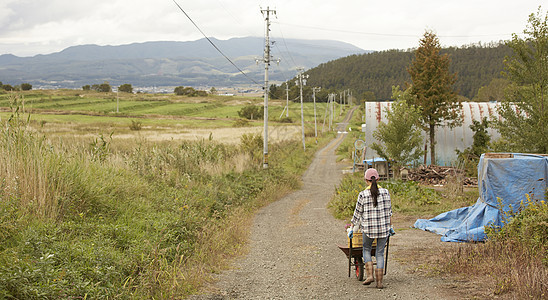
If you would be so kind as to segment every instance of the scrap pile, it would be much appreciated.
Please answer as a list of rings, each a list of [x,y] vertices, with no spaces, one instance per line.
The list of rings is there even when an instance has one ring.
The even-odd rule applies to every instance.
[[[473,185],[477,185],[477,178],[466,177],[465,170],[452,167],[438,166],[419,166],[418,168],[412,169],[408,171],[407,179],[429,185],[445,185],[449,176],[456,177],[463,181],[463,185],[468,186]]]

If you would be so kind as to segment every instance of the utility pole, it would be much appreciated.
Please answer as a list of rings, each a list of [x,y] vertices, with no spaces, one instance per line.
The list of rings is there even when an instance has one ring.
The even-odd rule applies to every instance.
[[[289,92],[288,83],[286,83],[286,116],[288,119],[289,115]]]
[[[306,150],[305,141],[304,116],[303,101],[303,85],[306,85],[306,81],[309,76],[310,75],[303,75],[304,68],[299,68],[298,79],[296,83],[296,84],[300,86],[300,92],[301,112],[302,133],[302,135],[303,149]]]
[[[340,97],[339,104],[340,108],[340,112],[339,116],[343,116],[342,115],[343,99],[344,91],[339,95]]]
[[[329,128],[331,131],[333,124],[335,111],[335,107],[334,105],[336,101],[336,94],[334,93],[333,92],[331,100],[331,104],[330,109],[331,107],[330,114],[330,121]]]
[[[317,137],[317,130],[316,113],[316,99],[315,95],[316,91],[320,91],[322,89],[319,87],[314,87],[313,89],[313,93],[314,111],[314,117],[315,133],[315,137]]]
[[[117,89],[117,102],[116,109],[116,113],[119,113],[119,92]]]
[[[264,52],[263,61],[265,65],[264,86],[264,122],[263,157],[263,169],[268,169],[268,99],[269,95],[268,72],[269,67],[271,58],[270,53],[270,42],[269,38],[270,14],[276,14],[276,10],[270,10],[268,6],[266,10],[261,9],[261,12],[265,18],[266,25],[265,36],[265,47]]]
[[[332,93],[328,95],[328,104],[326,108],[328,107],[329,109],[328,130],[331,131],[332,122],[333,118],[333,106],[334,98],[335,94],[332,94]]]

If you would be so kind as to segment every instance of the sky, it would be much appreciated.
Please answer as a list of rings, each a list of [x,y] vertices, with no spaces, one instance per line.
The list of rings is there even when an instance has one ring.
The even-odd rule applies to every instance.
[[[288,38],[334,40],[350,43],[365,50],[415,49],[426,30],[432,30],[438,37],[442,46],[461,46],[473,43],[487,43],[510,39],[513,33],[521,36],[527,25],[528,15],[536,13],[543,0],[389,0],[295,0],[260,0],[85,0],[0,0],[0,54],[13,54],[19,56],[31,56],[56,52],[71,46],[88,44],[107,45],[118,45],[151,41],[192,41],[204,38],[202,34],[176,5],[176,1],[206,36],[224,40],[236,37],[256,36],[263,37],[265,33],[265,20],[261,10],[271,9],[277,12],[271,19],[271,39],[279,41]],[[541,10],[544,17],[548,8],[546,4]]]

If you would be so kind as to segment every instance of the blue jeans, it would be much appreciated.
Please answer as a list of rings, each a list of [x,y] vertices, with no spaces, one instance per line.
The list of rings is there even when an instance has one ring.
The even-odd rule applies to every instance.
[[[376,269],[384,269],[384,251],[385,247],[388,237],[383,238],[377,238],[376,253],[375,252],[376,262]],[[363,234],[363,256],[365,264],[372,261],[371,252],[372,248],[372,244],[374,239],[370,238],[365,234]]]

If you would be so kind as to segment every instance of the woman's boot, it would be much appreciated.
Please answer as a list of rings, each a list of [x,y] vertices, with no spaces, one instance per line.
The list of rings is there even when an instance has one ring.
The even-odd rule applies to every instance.
[[[375,270],[376,282],[376,286],[378,289],[382,289],[383,287],[383,282],[382,284],[383,279],[384,269],[377,269]]]
[[[374,280],[373,271],[374,273],[373,262],[371,261],[365,264],[366,279],[364,280],[363,285],[370,285]]]

